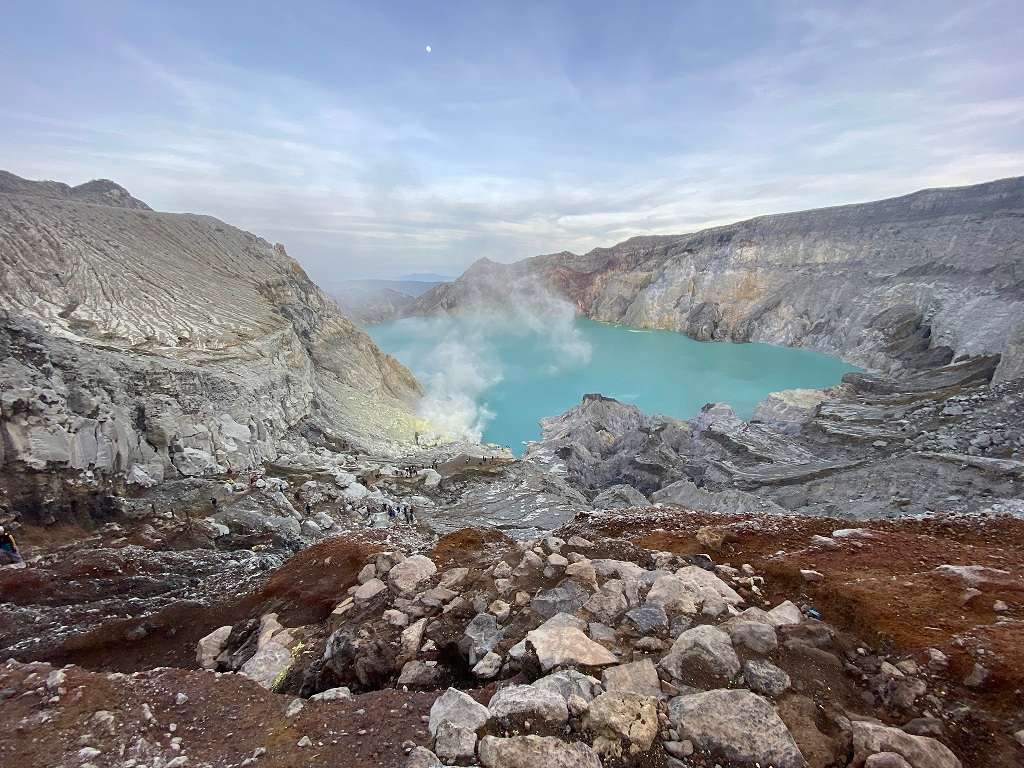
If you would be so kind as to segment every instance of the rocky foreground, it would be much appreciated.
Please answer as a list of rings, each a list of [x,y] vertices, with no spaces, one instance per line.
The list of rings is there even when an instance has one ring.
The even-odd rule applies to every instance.
[[[147,620],[106,620],[100,629],[45,654],[59,663],[11,660],[0,671],[1,758],[38,766],[392,766],[479,765],[495,768],[584,765],[683,766],[1012,766],[1024,755],[1022,574],[1024,523],[1004,515],[972,525],[924,521],[853,527],[824,518],[714,515],[671,507],[586,513],[572,525],[545,537],[516,541],[495,532],[467,529],[432,540],[421,530],[392,528],[327,539],[290,558],[272,572],[204,607],[199,601]],[[99,566],[127,550],[114,541],[84,552],[76,589],[119,591],[138,583],[138,570]],[[3,599],[25,605],[41,600],[4,572]],[[18,576],[40,585],[57,563],[37,562]],[[164,558],[165,541],[135,549],[138,563]]]

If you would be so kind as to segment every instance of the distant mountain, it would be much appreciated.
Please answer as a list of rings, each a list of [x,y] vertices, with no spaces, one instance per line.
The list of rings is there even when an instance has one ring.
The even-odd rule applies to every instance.
[[[408,279],[388,280],[366,279],[345,281],[326,287],[327,292],[333,297],[346,314],[364,323],[379,323],[394,319],[402,314],[422,295],[443,282]]]
[[[434,283],[443,282],[448,282],[454,280],[455,276],[436,274],[438,273],[412,273],[399,278],[400,281],[419,282],[430,282]]]

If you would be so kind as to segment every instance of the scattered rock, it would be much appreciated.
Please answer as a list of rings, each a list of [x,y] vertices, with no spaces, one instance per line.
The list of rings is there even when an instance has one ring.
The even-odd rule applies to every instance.
[[[650,749],[659,731],[658,708],[656,698],[621,692],[608,692],[597,697],[591,702],[583,719],[583,728],[593,735],[593,749],[603,758],[618,758],[624,754],[635,754]]]
[[[660,662],[660,666],[675,679],[687,683],[697,683],[705,681],[724,683],[731,681],[740,670],[740,662],[733,648],[729,635],[716,627],[705,625],[701,625],[686,631],[679,635],[666,655]]]
[[[556,738],[529,735],[506,738],[486,736],[481,740],[479,754],[481,764],[486,768],[600,768],[602,764],[598,756],[590,746],[577,742],[566,742]]]
[[[428,729],[432,736],[436,735],[438,728],[442,722],[447,721],[471,731],[475,732],[485,725],[489,715],[488,708],[477,702],[467,694],[457,689],[449,688],[441,696],[436,699],[431,707],[429,715]]]

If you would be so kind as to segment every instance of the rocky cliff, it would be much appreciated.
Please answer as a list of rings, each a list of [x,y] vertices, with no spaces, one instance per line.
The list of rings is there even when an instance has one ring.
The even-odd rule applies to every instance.
[[[219,473],[254,466],[315,442],[377,450],[411,439],[416,427],[409,406],[419,394],[418,383],[404,367],[378,349],[307,276],[283,248],[206,215],[156,213],[113,182],[96,181],[74,187],[52,182],[31,182],[6,173],[0,175],[0,377],[2,384],[0,464],[6,468],[79,470],[91,479],[122,474],[143,485],[169,477]]]
[[[968,187],[928,190],[889,200],[759,218],[685,235],[633,238],[610,248],[599,248],[582,255],[565,252],[536,257],[505,266],[481,259],[456,282],[439,286],[422,297],[411,311],[418,314],[451,311],[490,296],[503,296],[509,283],[536,278],[575,304],[580,313],[597,320],[679,331],[701,340],[757,341],[813,348],[889,374],[943,364],[962,354],[1003,354],[996,382],[1024,375],[1024,178],[1011,178]]]

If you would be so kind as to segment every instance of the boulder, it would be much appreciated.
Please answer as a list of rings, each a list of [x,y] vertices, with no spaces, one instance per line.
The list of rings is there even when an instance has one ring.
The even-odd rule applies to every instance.
[[[530,685],[511,685],[497,691],[488,703],[489,720],[505,728],[516,728],[529,720],[531,729],[537,731],[542,723],[552,732],[558,732],[569,718],[566,700],[556,691],[549,688]]]
[[[389,585],[396,593],[405,597],[411,597],[417,593],[422,585],[429,580],[437,571],[437,567],[429,558],[422,555],[413,555],[397,563],[387,573]]]
[[[566,742],[556,738],[530,735],[505,738],[486,736],[480,741],[479,754],[480,762],[486,768],[601,768],[602,764],[598,756],[590,746],[577,742]]]
[[[691,565],[677,570],[676,575],[689,585],[698,593],[706,598],[710,595],[716,595],[730,605],[738,605],[744,602],[742,598],[718,576],[695,565]]]
[[[773,766],[777,768],[805,768],[806,762],[785,724],[767,700],[748,691],[719,689],[675,698],[669,703],[669,719],[681,738],[691,741],[696,749],[709,753],[714,759],[727,764]]]
[[[864,763],[864,768],[912,768],[912,766],[897,753],[889,752],[881,752],[869,756]]]
[[[799,608],[792,601],[787,600],[767,612],[767,616],[769,620],[776,628],[789,625],[800,624],[804,618]]]
[[[434,753],[424,747],[416,746],[412,750],[407,757],[403,768],[435,768],[443,765]]]
[[[441,721],[435,736],[434,749],[435,754],[448,765],[467,765],[474,762],[477,739],[476,731],[455,724],[450,721]]]
[[[661,632],[668,629],[668,618],[664,608],[660,604],[648,602],[641,606],[627,611],[625,615],[625,624],[634,632],[642,636]]]
[[[596,571],[590,561],[586,559],[581,559],[568,565],[565,570],[565,576],[591,589],[592,591],[597,589],[597,580]]]
[[[729,635],[735,648],[745,648],[751,652],[763,655],[773,653],[778,647],[777,635],[773,626],[753,621],[729,621],[724,623],[722,627]]]
[[[479,703],[467,694],[454,688],[449,688],[434,701],[429,713],[428,728],[432,736],[436,736],[440,724],[446,721],[470,731],[475,732],[486,724],[489,714],[487,707]]]
[[[656,698],[621,692],[609,692],[596,697],[590,704],[583,718],[583,729],[591,734],[594,750],[603,758],[615,758],[647,751],[653,744],[659,729],[658,702]]]
[[[415,689],[433,689],[437,688],[442,678],[443,670],[436,661],[429,661],[411,660],[403,665],[397,682],[398,686],[405,686]]]
[[[527,644],[532,646],[542,669],[546,671],[561,666],[580,666],[584,667],[601,666],[616,663],[617,659],[610,651],[592,640],[578,628],[565,626],[553,627],[544,625],[528,633],[526,637]]]
[[[559,613],[574,613],[582,608],[588,597],[587,592],[578,584],[571,580],[567,579],[560,583],[557,587],[540,592],[531,602],[531,609],[540,616],[546,619]]]
[[[345,686],[338,686],[313,695],[309,697],[309,701],[331,701],[352,698],[351,690]]]
[[[934,738],[912,735],[900,729],[870,722],[855,721],[851,724],[854,754],[853,765],[862,765],[870,755],[882,752],[890,752],[898,754],[914,768],[961,768],[961,763],[951,750]]]
[[[610,626],[618,623],[619,619],[628,608],[628,604],[622,591],[607,584],[590,597],[582,606],[589,613],[599,622]]]
[[[399,659],[404,660],[410,660],[416,657],[422,644],[427,620],[426,618],[422,618],[403,629],[400,636],[400,643],[401,649]]]
[[[458,646],[468,660],[470,665],[474,666],[502,640],[503,632],[498,628],[496,616],[489,613],[478,613],[467,626]]]
[[[291,631],[283,627],[277,620],[277,615],[272,612],[261,617],[256,651],[245,663],[239,671],[266,688],[271,689],[293,663],[292,648],[298,643]]]
[[[357,602],[364,603],[368,602],[387,590],[385,583],[379,579],[374,577],[361,584],[352,595]]]
[[[610,692],[629,693],[645,696],[662,697],[663,695],[656,666],[649,657],[642,660],[607,668],[603,671],[601,681],[605,689]]]
[[[199,640],[197,644],[196,660],[200,667],[207,669],[215,669],[217,658],[224,649],[232,628],[231,624],[217,628]]]
[[[493,652],[488,652],[472,669],[472,673],[477,677],[483,679],[491,679],[497,676],[501,669],[503,662],[502,656]]]
[[[672,613],[692,615],[697,613],[700,593],[693,589],[691,582],[687,582],[672,574],[656,577],[646,597],[647,603],[654,603],[662,605],[666,611]]]
[[[661,659],[660,666],[675,679],[690,684],[706,682],[719,683],[729,683],[740,670],[740,663],[732,645],[728,634],[715,627],[707,625],[701,625],[687,630],[679,635],[666,655]]]
[[[602,692],[601,682],[595,678],[584,674],[572,669],[566,669],[551,674],[535,681],[532,685],[537,688],[552,690],[558,693],[567,702],[573,697],[578,697],[587,703]]]
[[[781,696],[791,685],[790,677],[785,671],[765,660],[756,659],[747,661],[743,666],[744,676],[748,687],[755,692],[773,698]]]

